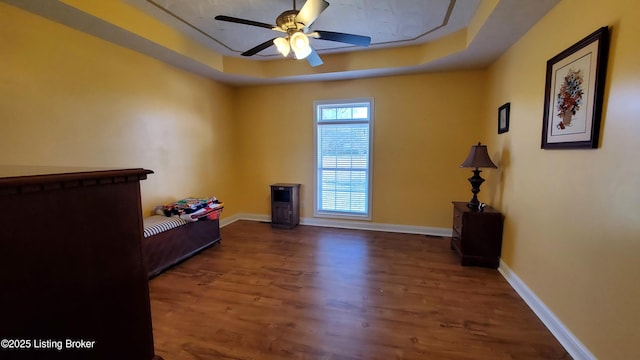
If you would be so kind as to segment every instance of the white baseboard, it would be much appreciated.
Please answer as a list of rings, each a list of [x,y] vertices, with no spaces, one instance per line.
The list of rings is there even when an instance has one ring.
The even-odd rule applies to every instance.
[[[244,213],[238,213],[220,220],[220,228],[233,223],[240,220],[245,220],[261,222],[270,222],[272,217],[265,215],[254,214]]]
[[[577,360],[595,360],[597,359],[573,334],[537,296],[526,285],[501,259],[498,270],[506,280],[538,317],[572,357]]]
[[[364,230],[368,230],[390,232],[403,233],[420,234],[434,236],[442,236],[449,237],[453,234],[451,228],[442,228],[418,226],[389,224],[381,223],[375,223],[366,221],[340,220],[325,218],[300,218],[300,224],[303,225],[342,228]],[[272,218],[268,215],[245,213],[239,213],[220,221],[220,226],[223,227],[239,220],[246,220],[264,222],[270,222]]]
[[[364,230],[380,231],[387,232],[403,233],[418,234],[434,236],[452,236],[452,232],[451,228],[442,228],[418,226],[377,223],[365,221],[339,220],[324,218],[301,218],[301,224],[305,225],[342,228]]]

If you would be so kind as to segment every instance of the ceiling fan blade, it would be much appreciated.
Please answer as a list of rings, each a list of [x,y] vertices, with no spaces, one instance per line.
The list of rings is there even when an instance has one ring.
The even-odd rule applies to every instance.
[[[306,58],[309,64],[313,67],[319,66],[323,64],[323,62],[316,51],[312,48],[311,47],[311,52]]]
[[[299,12],[295,19],[296,22],[304,24],[307,29],[330,4],[324,0],[307,0],[306,2]]]
[[[351,34],[319,30],[309,35],[319,39],[340,42],[365,47],[369,46],[371,42],[371,37]]]
[[[275,38],[270,40],[269,40],[262,43],[258,45],[253,48],[246,51],[241,54],[243,56],[252,56],[269,47],[275,44],[274,43]]]
[[[276,26],[265,23],[249,20],[238,18],[223,15],[219,15],[215,17],[216,20],[229,22],[242,24],[254,26],[261,27],[269,29],[274,29],[277,27]]]

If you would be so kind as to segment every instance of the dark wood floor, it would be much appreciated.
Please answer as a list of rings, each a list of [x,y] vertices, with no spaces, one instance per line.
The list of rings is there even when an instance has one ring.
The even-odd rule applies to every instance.
[[[367,359],[571,359],[567,353],[496,270],[459,266],[457,256],[449,249],[449,238],[304,226],[289,230],[272,229],[267,223],[240,221],[222,228],[222,244],[211,248],[151,280],[150,289],[156,353],[168,360],[187,359],[325,359],[330,360]]]

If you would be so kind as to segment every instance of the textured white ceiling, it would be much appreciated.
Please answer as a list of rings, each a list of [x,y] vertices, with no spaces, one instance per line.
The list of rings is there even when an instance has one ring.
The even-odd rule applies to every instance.
[[[329,0],[330,5],[312,25],[312,30],[322,30],[348,33],[369,36],[373,39],[370,48],[402,46],[426,42],[435,38],[458,30],[466,26],[481,0]],[[282,35],[280,33],[264,28],[215,20],[215,15],[225,15],[275,25],[277,16],[284,11],[293,9],[293,0],[127,0],[132,4],[146,12],[174,26],[209,39],[207,45],[226,55],[235,56],[265,41]],[[336,42],[312,39],[312,46],[320,53],[361,50],[357,47]],[[273,46],[257,54],[257,58],[268,58],[280,56]],[[298,10],[304,6],[305,0],[298,0],[295,5]]]

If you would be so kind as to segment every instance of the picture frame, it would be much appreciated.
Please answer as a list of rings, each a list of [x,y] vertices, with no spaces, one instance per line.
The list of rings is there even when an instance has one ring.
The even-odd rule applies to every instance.
[[[609,27],[602,27],[549,60],[546,67],[545,94],[541,149],[574,149],[597,148],[600,131],[605,79],[609,47]]]
[[[510,111],[510,103],[506,103],[498,108],[498,134],[501,134],[509,131]]]

